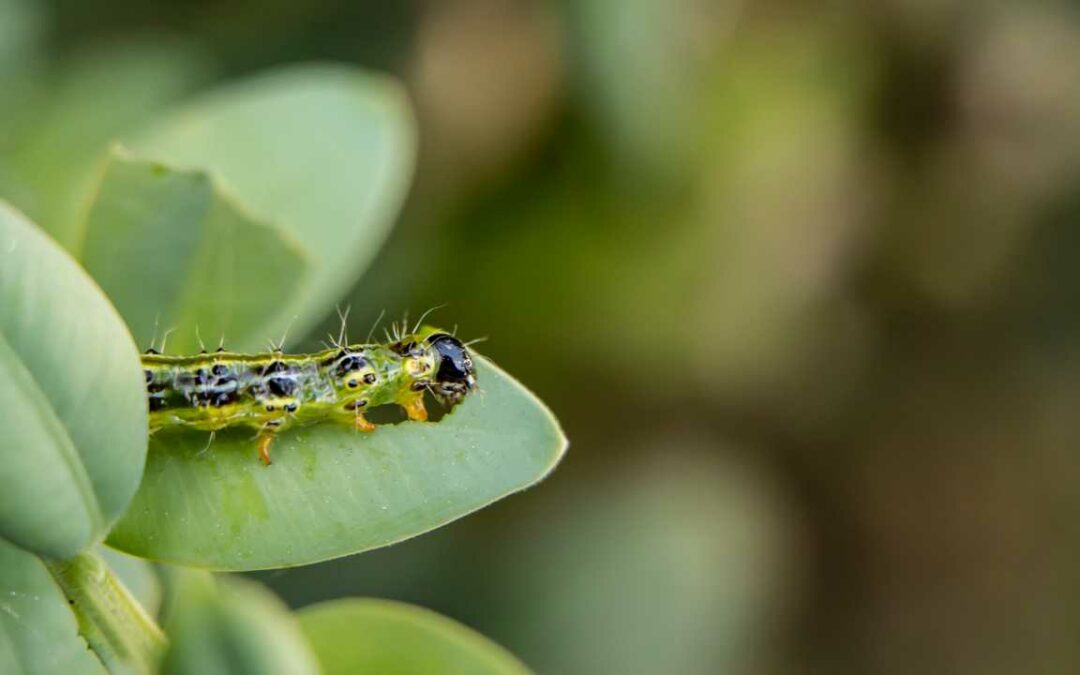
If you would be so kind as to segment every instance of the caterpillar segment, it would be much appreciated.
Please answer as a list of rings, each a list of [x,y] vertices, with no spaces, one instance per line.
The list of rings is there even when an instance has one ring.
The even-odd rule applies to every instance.
[[[429,390],[440,403],[452,407],[477,387],[474,364],[466,346],[444,330],[425,326],[390,343],[343,345],[312,354],[287,354],[277,351],[260,354],[240,354],[222,350],[190,356],[171,356],[149,351],[142,357],[146,386],[151,433],[173,429],[191,429],[210,432],[239,426],[256,430],[256,451],[264,465],[271,465],[271,445],[278,434],[292,427],[324,422],[347,425],[359,431],[372,432],[377,427],[364,416],[373,407],[390,404],[401,405],[410,421],[425,421],[428,417],[423,394]]]

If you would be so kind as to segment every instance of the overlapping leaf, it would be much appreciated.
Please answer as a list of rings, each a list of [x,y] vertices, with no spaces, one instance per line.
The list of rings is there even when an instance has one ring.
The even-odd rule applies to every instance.
[[[206,95],[129,140],[136,153],[174,166],[209,171],[246,211],[286,229],[313,255],[313,274],[303,294],[277,312],[280,325],[291,325],[291,335],[300,337],[333,307],[367,267],[394,222],[408,186],[415,157],[415,125],[404,91],[394,80],[351,67],[336,65],[308,65],[277,70],[229,85]],[[290,275],[292,270],[274,268],[275,272]]]
[[[232,349],[255,349],[266,343],[274,316],[295,301],[309,274],[308,256],[291,237],[241,211],[217,187],[205,172],[174,170],[159,163],[135,159],[116,148],[111,157],[87,219],[81,257],[84,264],[123,315],[139,344],[148,346],[168,334],[174,351],[190,353],[199,349],[199,338],[216,344],[226,339]]]
[[[34,556],[0,540],[0,672],[10,675],[105,675],[105,669],[79,634],[76,620],[68,606],[67,600],[43,563]]]
[[[447,675],[525,675],[530,671],[510,653],[481,635],[462,625],[428,610],[402,603],[372,599],[347,599],[323,603],[304,609],[300,614],[301,625],[316,654],[325,675],[360,673],[379,673],[385,675],[425,675],[432,672]]]
[[[121,319],[87,274],[59,247],[19,213],[0,202],[0,429],[0,536],[28,549],[55,557],[69,557],[101,537],[127,506],[142,473],[146,450],[146,403],[137,351]]]
[[[160,670],[167,675],[317,675],[318,667],[295,619],[284,605],[271,594],[257,585],[238,578],[216,580],[207,573],[178,569],[171,572],[170,611],[166,626],[171,641]]]

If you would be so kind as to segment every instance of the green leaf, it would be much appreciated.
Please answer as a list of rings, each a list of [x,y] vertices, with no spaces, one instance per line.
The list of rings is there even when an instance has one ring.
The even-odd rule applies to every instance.
[[[32,674],[36,675],[105,674],[105,669],[79,634],[76,620],[65,597],[45,566],[37,557],[0,540],[0,672],[9,675]]]
[[[205,78],[208,68],[201,53],[190,45],[176,40],[156,38],[152,41],[141,40],[111,41],[109,46],[75,53],[55,83],[45,83],[46,95],[42,97],[27,130],[20,133],[11,160],[18,206],[29,214],[61,244],[70,248],[80,240],[80,216],[98,178],[97,167],[110,142],[190,91]]]
[[[293,322],[292,335],[301,336],[354,284],[379,248],[399,210],[411,178],[415,152],[414,118],[402,88],[393,80],[347,66],[309,65],[278,70],[226,86],[204,97],[131,140],[132,147],[142,156],[159,159],[172,165],[210,170],[245,208],[293,233],[315,257],[309,291],[279,314],[284,323]]]
[[[530,671],[511,654],[475,631],[429,610],[402,603],[373,599],[346,599],[320,603],[300,611],[301,625],[316,654],[325,675],[364,673],[378,673],[382,675],[426,675],[433,672],[442,675],[523,675]]]
[[[46,11],[40,5],[32,0],[0,0],[0,85],[5,86],[5,99],[13,92],[8,88],[14,86],[16,93],[21,93],[19,89],[29,75],[37,73],[43,49],[42,39],[44,31]],[[0,121],[0,128],[9,120]]]
[[[295,619],[278,599],[255,583],[238,578],[215,578],[204,572],[178,569],[171,571],[170,611],[167,626],[170,645],[162,664],[162,673],[169,675],[275,675],[302,675],[318,673],[318,667]]]
[[[0,201],[0,429],[0,536],[36,552],[59,558],[69,557],[103,536],[112,522],[125,510],[140,480],[146,453],[146,400],[138,353],[124,324],[93,281],[65,252],[16,211]]]
[[[125,318],[139,344],[149,346],[156,335],[160,340],[167,330],[173,351],[190,352],[198,350],[198,334],[210,344],[226,338],[231,349],[250,350],[264,344],[270,336],[267,320],[294,300],[308,273],[307,256],[294,241],[275,228],[239,211],[204,172],[174,170],[158,163],[134,159],[118,148],[111,156],[87,220],[83,263]]]
[[[163,432],[154,435],[144,480],[131,508],[110,535],[110,545],[142,557],[219,569],[249,570],[306,564],[386,545],[433,529],[539,480],[555,466],[567,444],[554,418],[530,392],[489,362],[478,358],[480,390],[438,422],[385,425],[367,435],[330,422],[287,432],[274,442],[272,466],[259,464],[251,431],[220,433],[208,449],[206,434]]]

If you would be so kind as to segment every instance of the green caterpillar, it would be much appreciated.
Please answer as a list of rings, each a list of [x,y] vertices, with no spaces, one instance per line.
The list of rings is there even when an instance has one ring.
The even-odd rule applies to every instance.
[[[249,427],[259,430],[256,442],[259,457],[265,465],[271,464],[270,447],[277,433],[293,426],[329,421],[345,424],[366,432],[376,428],[364,415],[366,409],[385,404],[400,404],[410,420],[423,421],[428,418],[422,395],[429,390],[443,405],[454,406],[477,387],[473,360],[466,346],[446,331],[426,326],[383,344],[339,344],[318,353],[290,355],[277,350],[261,354],[241,354],[224,351],[188,356],[165,356],[151,349],[142,357],[148,401],[150,433],[177,427],[213,432],[229,427]]]

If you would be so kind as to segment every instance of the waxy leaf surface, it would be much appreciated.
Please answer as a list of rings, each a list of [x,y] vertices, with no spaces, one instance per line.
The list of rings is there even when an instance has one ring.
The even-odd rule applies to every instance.
[[[141,557],[224,570],[248,570],[302,565],[383,546],[438,527],[538,481],[552,469],[566,448],[566,440],[550,412],[525,388],[488,361],[478,357],[480,389],[438,422],[385,425],[368,434],[338,424],[324,423],[285,432],[273,443],[273,464],[267,468],[258,462],[252,430],[219,433],[211,445],[206,433],[160,432],[153,436],[144,480],[131,508],[110,535],[110,545]]]
[[[86,272],[63,250],[18,212],[0,202],[0,457],[0,536],[29,550],[59,558],[67,558],[103,537],[110,525],[127,507],[142,474],[147,440],[145,391],[137,350],[120,317]]]
[[[129,139],[137,154],[175,166],[209,171],[244,209],[285,229],[301,242],[314,258],[314,271],[301,298],[280,309],[285,325],[291,324],[291,335],[298,338],[327,314],[366,269],[395,220],[410,182],[415,155],[415,122],[402,86],[392,79],[344,65],[304,65],[276,70],[223,86],[166,117],[163,122]]]
[[[159,347],[167,333],[170,353],[192,353],[201,349],[200,338],[212,349],[224,341],[234,350],[260,350],[278,327],[275,317],[295,300],[309,272],[308,256],[290,236],[240,210],[203,171],[177,171],[159,163],[133,158],[117,147],[112,154],[88,215],[81,259],[126,320],[139,345],[149,347],[156,338]]]

